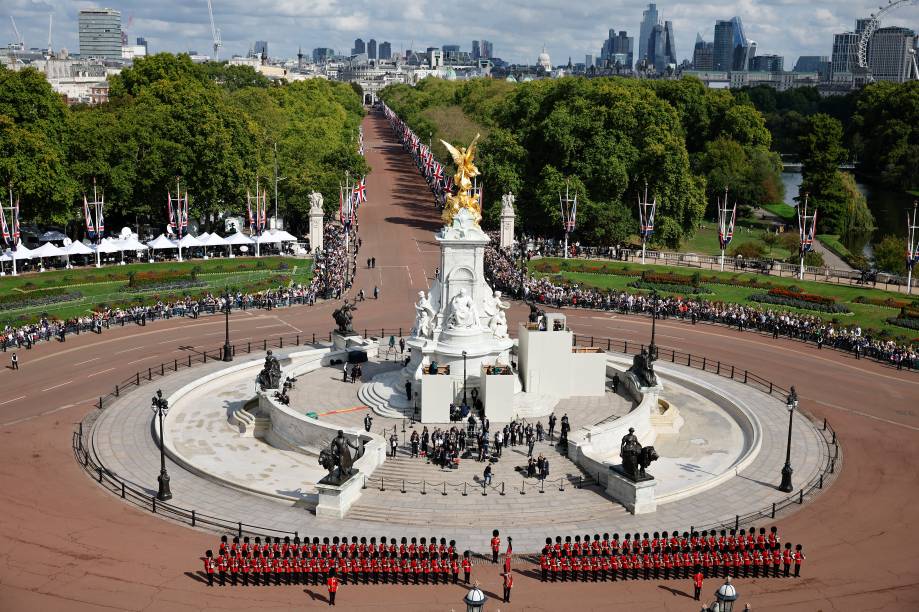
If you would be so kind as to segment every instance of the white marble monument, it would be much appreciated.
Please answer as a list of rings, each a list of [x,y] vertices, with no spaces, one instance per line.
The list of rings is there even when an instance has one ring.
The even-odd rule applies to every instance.
[[[322,250],[324,243],[324,222],[323,197],[321,193],[313,192],[309,194],[310,208],[308,215],[309,219],[310,241],[310,247],[312,254]]]
[[[508,249],[512,247],[514,242],[514,235],[515,213],[514,207],[515,197],[512,192],[502,196],[502,207],[500,215],[500,238],[499,245],[501,249]]]

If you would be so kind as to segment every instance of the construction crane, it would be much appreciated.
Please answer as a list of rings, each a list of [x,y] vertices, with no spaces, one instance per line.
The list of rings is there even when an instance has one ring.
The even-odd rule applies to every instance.
[[[10,20],[13,32],[14,32],[14,41],[10,45],[10,49],[13,50],[24,51],[24,41],[17,27],[14,17],[10,14]]]
[[[213,14],[212,5],[212,0],[207,1],[212,33],[214,57],[214,61],[219,61],[219,50],[222,46],[222,43],[220,29],[216,27]]]
[[[919,81],[919,63],[917,63],[917,51],[914,49],[909,49],[908,52],[910,54],[912,65],[912,77],[908,76],[907,79],[908,81],[911,77],[912,80]]]
[[[867,75],[867,81],[873,82],[873,77],[870,72],[868,64],[868,47],[871,39],[875,32],[879,29],[881,17],[897,8],[911,4],[919,4],[919,0],[888,0],[888,3],[884,6],[879,7],[878,11],[870,15],[868,22],[861,34],[858,41],[857,56],[857,63],[860,70]]]

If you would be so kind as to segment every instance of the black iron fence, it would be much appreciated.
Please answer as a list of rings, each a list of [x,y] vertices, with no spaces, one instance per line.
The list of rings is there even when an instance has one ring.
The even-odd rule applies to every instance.
[[[284,531],[244,522],[230,520],[157,500],[154,491],[129,483],[105,467],[92,447],[91,428],[100,412],[93,412],[78,424],[72,440],[74,456],[80,464],[101,486],[136,506],[194,527],[200,526],[221,532],[255,536],[299,536],[299,532]],[[485,482],[417,481],[380,477],[364,477],[363,487],[424,495],[537,495],[556,490],[560,492],[592,486],[602,487],[601,474],[591,475],[568,475],[555,479],[535,480],[521,476],[520,481]],[[767,518],[773,519],[785,509],[802,504],[832,480],[842,460],[837,434],[826,420],[817,426],[825,443],[826,451],[818,474],[793,494],[756,511],[706,525],[694,525],[693,529],[734,528]],[[749,385],[766,394],[784,399],[789,390],[746,369],[710,357],[690,354],[665,347],[658,347],[659,360],[691,367]],[[102,411],[114,398],[172,372],[222,358],[222,347],[208,349],[140,371],[116,384],[111,393],[99,397],[96,407]],[[246,354],[276,348],[316,344],[323,341],[331,341],[331,332],[314,333],[310,332],[244,342],[231,345],[232,354]],[[602,337],[574,335],[574,345],[596,347],[613,353],[637,354],[647,347],[640,343]],[[384,343],[389,336],[400,337],[407,328],[380,328],[378,338]],[[364,337],[374,337],[377,329],[364,329]],[[802,410],[803,414],[814,420],[807,412]]]

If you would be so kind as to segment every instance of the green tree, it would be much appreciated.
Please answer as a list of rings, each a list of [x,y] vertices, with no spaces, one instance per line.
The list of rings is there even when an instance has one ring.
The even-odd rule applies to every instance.
[[[36,220],[44,222],[65,223],[69,215],[68,205],[73,199],[77,188],[67,168],[67,149],[70,138],[68,127],[69,112],[61,96],[55,93],[43,75],[31,68],[15,72],[0,68],[0,182],[5,186],[10,185],[21,204],[23,221]]]
[[[809,120],[809,128],[799,141],[802,163],[802,180],[799,192],[798,202],[803,202],[807,194],[809,210],[818,209],[818,226],[823,233],[839,233],[846,223],[845,218],[849,209],[849,196],[838,168],[844,159],[846,153],[842,143],[843,132],[841,122],[825,114],[816,114]]]
[[[906,274],[906,240],[900,236],[887,235],[879,242],[874,247],[874,261],[877,269],[895,274]]]

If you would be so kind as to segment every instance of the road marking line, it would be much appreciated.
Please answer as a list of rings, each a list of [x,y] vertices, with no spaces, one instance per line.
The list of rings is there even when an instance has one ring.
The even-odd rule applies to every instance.
[[[79,362],[73,365],[77,366],[81,365],[97,360],[101,359],[101,357],[98,357],[94,358]]]
[[[115,369],[114,367],[91,374],[87,375],[87,378],[95,376],[111,371]]]
[[[0,405],[3,405],[26,398],[26,396],[21,396],[2,402],[0,402]]]
[[[77,402],[63,405],[37,414],[24,417],[0,424],[0,427],[5,427],[14,425],[32,420],[76,406],[84,404],[90,401],[95,401],[95,398],[90,398],[85,400],[81,400]]]
[[[114,354],[119,354],[132,351],[144,349],[146,347],[142,346],[137,346],[139,347],[134,347],[115,352]]]
[[[43,392],[58,388],[64,386],[73,382],[72,380],[68,380],[68,381],[41,390]]]
[[[260,326],[256,326],[255,329],[260,329],[276,327],[281,326],[279,322],[274,324]]]
[[[817,399],[807,397],[802,395],[800,399],[806,399],[815,403],[846,412],[871,419],[883,422],[888,424],[905,428],[915,431],[919,431],[919,427],[914,426],[877,416],[857,410],[844,407]]]
[[[150,358],[156,356],[154,355],[149,355],[145,357],[125,363],[125,365],[129,365],[141,362],[150,359]]]
[[[409,266],[405,266],[405,268],[408,274],[410,282],[411,285],[414,286],[413,279]]]

